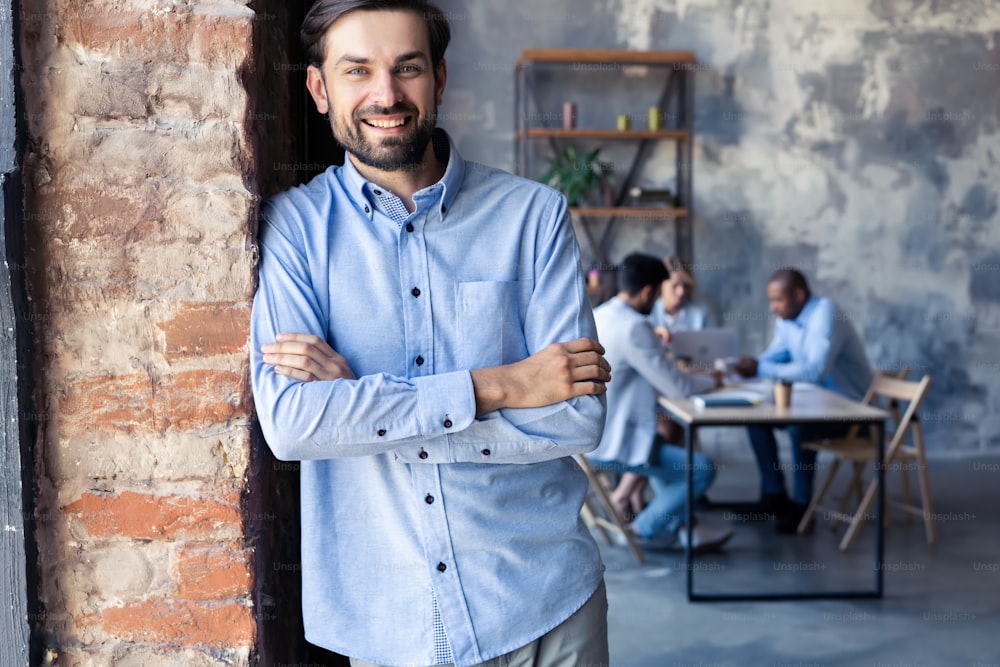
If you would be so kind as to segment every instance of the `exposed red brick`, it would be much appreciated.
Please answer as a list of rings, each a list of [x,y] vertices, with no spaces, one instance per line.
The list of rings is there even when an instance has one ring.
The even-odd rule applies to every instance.
[[[161,600],[141,602],[115,608],[110,608],[83,617],[78,621],[81,627],[97,626],[107,633],[127,642],[146,643],[181,643],[188,646],[196,645],[225,647],[252,646],[255,640],[255,625],[250,608],[236,601],[228,601],[220,603],[203,603],[187,601]]]
[[[185,547],[181,552],[178,559],[178,583],[177,598],[188,600],[218,600],[247,594],[250,586],[250,576],[245,553],[235,545],[223,546],[214,545],[205,547]]]
[[[241,523],[238,491],[231,489],[212,490],[212,496],[150,495],[127,491],[115,494],[86,492],[79,499],[64,507],[64,512],[82,523],[91,538],[126,537],[141,539],[162,539],[215,540],[223,528],[239,530]]]
[[[179,305],[173,319],[157,324],[166,336],[166,347],[165,356],[171,361],[187,357],[198,357],[239,352],[246,344],[249,338],[250,312],[249,303],[188,303]]]
[[[251,54],[252,17],[214,16],[184,11],[136,14],[130,13],[103,12],[83,3],[68,3],[65,10],[62,38],[67,42],[76,42],[85,48],[101,52],[113,53],[125,60],[183,63],[194,61],[215,65],[240,65]]]
[[[179,430],[190,430],[246,416],[246,412],[237,403],[233,404],[226,400],[228,396],[239,397],[244,389],[245,379],[242,374],[228,371],[200,370],[175,374],[173,384],[168,387],[163,414],[168,428]]]
[[[106,237],[109,241],[121,243],[139,240],[163,241],[162,237],[149,239],[144,235],[138,235],[136,230],[161,216],[166,203],[164,197],[152,182],[142,181],[101,189],[85,184],[47,190],[44,197],[37,198],[40,221],[46,224],[47,229],[67,237],[92,239]]]
[[[246,411],[235,401],[228,400],[232,395],[237,397],[243,392],[244,378],[242,374],[230,371],[210,370],[197,370],[177,373],[158,382],[143,374],[89,378],[72,384],[67,394],[60,402],[60,414],[68,420],[76,420],[81,428],[141,433],[162,434],[171,430],[192,430],[244,416]]]

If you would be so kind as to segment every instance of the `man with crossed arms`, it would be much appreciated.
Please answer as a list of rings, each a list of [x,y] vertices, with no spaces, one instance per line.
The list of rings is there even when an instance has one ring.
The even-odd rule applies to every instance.
[[[302,36],[310,60],[307,85],[319,112],[329,115],[334,135],[347,151],[346,163],[270,200],[261,211],[260,280],[252,315],[252,376],[258,416],[268,444],[279,459],[301,461],[303,615],[307,640],[351,657],[352,665],[553,665],[608,664],[605,593],[599,551],[579,516],[588,481],[571,456],[593,450],[599,443],[605,417],[604,383],[610,379],[579,270],[579,255],[564,196],[544,186],[462,159],[448,135],[434,126],[448,74],[443,56],[450,30],[440,10],[420,0],[319,0],[304,20]]]

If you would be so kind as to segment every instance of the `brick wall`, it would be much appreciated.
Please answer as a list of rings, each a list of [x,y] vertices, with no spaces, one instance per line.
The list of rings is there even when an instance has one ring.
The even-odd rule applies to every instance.
[[[37,339],[36,373],[39,432],[36,460],[42,615],[35,620],[60,665],[248,665],[256,639],[251,543],[245,529],[250,432],[246,372],[249,308],[253,287],[252,227],[259,193],[254,94],[246,83],[252,70],[259,19],[244,1],[22,0],[21,9],[24,105],[29,142],[25,157],[28,279]]]

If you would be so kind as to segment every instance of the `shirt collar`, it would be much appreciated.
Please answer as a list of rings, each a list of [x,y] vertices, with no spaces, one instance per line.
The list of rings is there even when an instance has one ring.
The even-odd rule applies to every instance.
[[[451,207],[463,182],[465,170],[465,162],[458,152],[450,136],[442,128],[434,128],[431,138],[432,147],[439,160],[447,160],[445,172],[439,181],[415,193],[414,198],[418,211],[437,203],[442,217]],[[373,195],[374,190],[381,189],[379,185],[368,181],[360,174],[350,158],[345,156],[345,162],[340,171],[343,185],[358,208],[371,217],[375,206]]]
[[[790,320],[791,323],[800,328],[805,326],[811,316],[813,311],[818,303],[818,299],[815,295],[811,295],[796,318]]]

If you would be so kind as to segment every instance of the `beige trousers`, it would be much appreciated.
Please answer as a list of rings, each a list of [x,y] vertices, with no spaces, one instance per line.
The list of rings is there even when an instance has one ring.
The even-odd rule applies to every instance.
[[[474,667],[607,667],[609,663],[607,620],[608,605],[604,581],[587,602],[569,618],[558,626],[529,644],[511,652],[478,664]],[[352,667],[382,667],[374,663],[356,658],[350,658]]]

